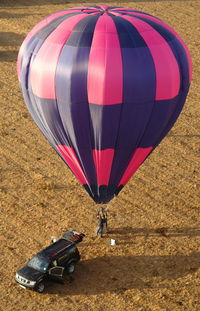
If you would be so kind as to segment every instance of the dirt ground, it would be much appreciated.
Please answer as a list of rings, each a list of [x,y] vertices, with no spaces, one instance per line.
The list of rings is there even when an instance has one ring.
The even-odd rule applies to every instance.
[[[199,177],[200,126],[199,110],[200,92],[199,88],[200,70],[199,21],[200,1],[154,1],[106,2],[111,5],[131,7],[150,13],[164,20],[180,34],[190,49],[193,61],[193,80],[186,104],[175,126],[168,135],[138,171],[117,198],[113,199],[108,205],[110,233],[108,237],[101,239],[95,239],[96,206],[84,191],[71,173],[43,137],[29,115],[23,101],[16,74],[16,59],[19,48],[25,36],[35,24],[51,13],[84,3],[58,0],[31,0],[22,1],[0,0],[0,98],[1,124],[0,131],[1,137],[0,152],[1,164],[0,187],[1,194],[0,221],[0,310],[11,311],[45,311],[49,310],[60,311],[122,311],[126,310],[141,311],[200,311],[200,235],[199,212],[200,200],[198,184]],[[16,271],[35,253],[49,244],[51,235],[59,236],[69,227],[86,233],[86,239],[79,248],[83,259],[77,266],[73,282],[69,283],[67,277],[64,285],[52,283],[43,295],[21,289],[15,284],[14,277]],[[111,246],[107,240],[111,237],[117,239],[117,246]]]

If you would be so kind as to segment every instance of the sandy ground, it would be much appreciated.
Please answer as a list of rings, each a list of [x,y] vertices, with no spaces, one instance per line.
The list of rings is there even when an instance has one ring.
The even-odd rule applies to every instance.
[[[193,81],[185,107],[174,128],[140,169],[120,194],[108,206],[110,218],[109,225],[112,231],[108,237],[116,238],[118,244],[114,247],[109,245],[108,238],[96,239],[94,235],[96,206],[87,195],[64,164],[48,144],[31,119],[24,104],[19,88],[16,73],[16,59],[19,47],[28,31],[38,22],[46,16],[56,11],[82,4],[78,2],[69,2],[58,0],[18,1],[0,0],[0,80],[1,140],[0,149],[1,167],[0,184],[1,195],[0,222],[0,310],[11,311],[45,311],[49,310],[70,311],[113,311],[129,310],[138,311],[200,311],[200,255],[199,192],[198,184],[199,174],[199,153],[200,143],[199,100],[200,58],[198,13],[200,9],[200,2],[196,1],[108,2],[112,5],[118,5],[136,8],[157,16],[172,26],[184,39],[190,49],[193,61]],[[68,228],[73,228],[85,232],[87,237],[80,247],[82,261],[78,264],[72,284],[66,279],[65,285],[51,283],[43,295],[21,289],[15,284],[14,277],[16,271],[35,253],[48,244],[52,235],[60,235]]]

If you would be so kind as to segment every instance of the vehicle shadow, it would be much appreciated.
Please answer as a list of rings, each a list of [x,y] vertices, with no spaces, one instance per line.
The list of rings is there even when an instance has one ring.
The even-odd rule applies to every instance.
[[[99,294],[107,292],[114,292],[118,293],[134,288],[138,289],[149,288],[162,288],[194,285],[194,281],[192,284],[185,284],[184,280],[181,285],[180,281],[178,283],[174,280],[184,277],[189,274],[193,274],[200,268],[200,253],[195,253],[188,256],[181,255],[169,256],[110,256],[98,257],[93,259],[81,261],[77,266],[73,279],[66,276],[64,285],[54,283],[50,283],[46,290],[46,294],[55,294],[64,296],[75,295],[90,295]],[[173,283],[169,281],[174,281],[174,285]]]

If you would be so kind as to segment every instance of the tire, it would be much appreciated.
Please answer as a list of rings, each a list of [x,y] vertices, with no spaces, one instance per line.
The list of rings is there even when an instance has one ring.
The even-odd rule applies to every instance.
[[[35,290],[39,293],[43,293],[43,292],[45,288],[44,282],[39,282],[36,287]]]
[[[67,268],[67,272],[70,274],[74,272],[75,271],[75,267],[74,263],[71,263]]]

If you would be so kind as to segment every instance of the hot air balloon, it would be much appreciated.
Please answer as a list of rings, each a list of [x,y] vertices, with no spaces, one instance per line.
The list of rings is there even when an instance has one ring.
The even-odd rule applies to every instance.
[[[25,39],[20,49],[17,63],[19,80],[25,102],[32,117],[49,142],[75,175],[96,203],[107,203],[119,192],[149,155],[162,140],[174,124],[184,105],[191,81],[191,61],[188,49],[178,34],[163,21],[146,13],[133,9],[120,7],[94,6],[77,7],[58,12],[46,18],[34,27]]]

